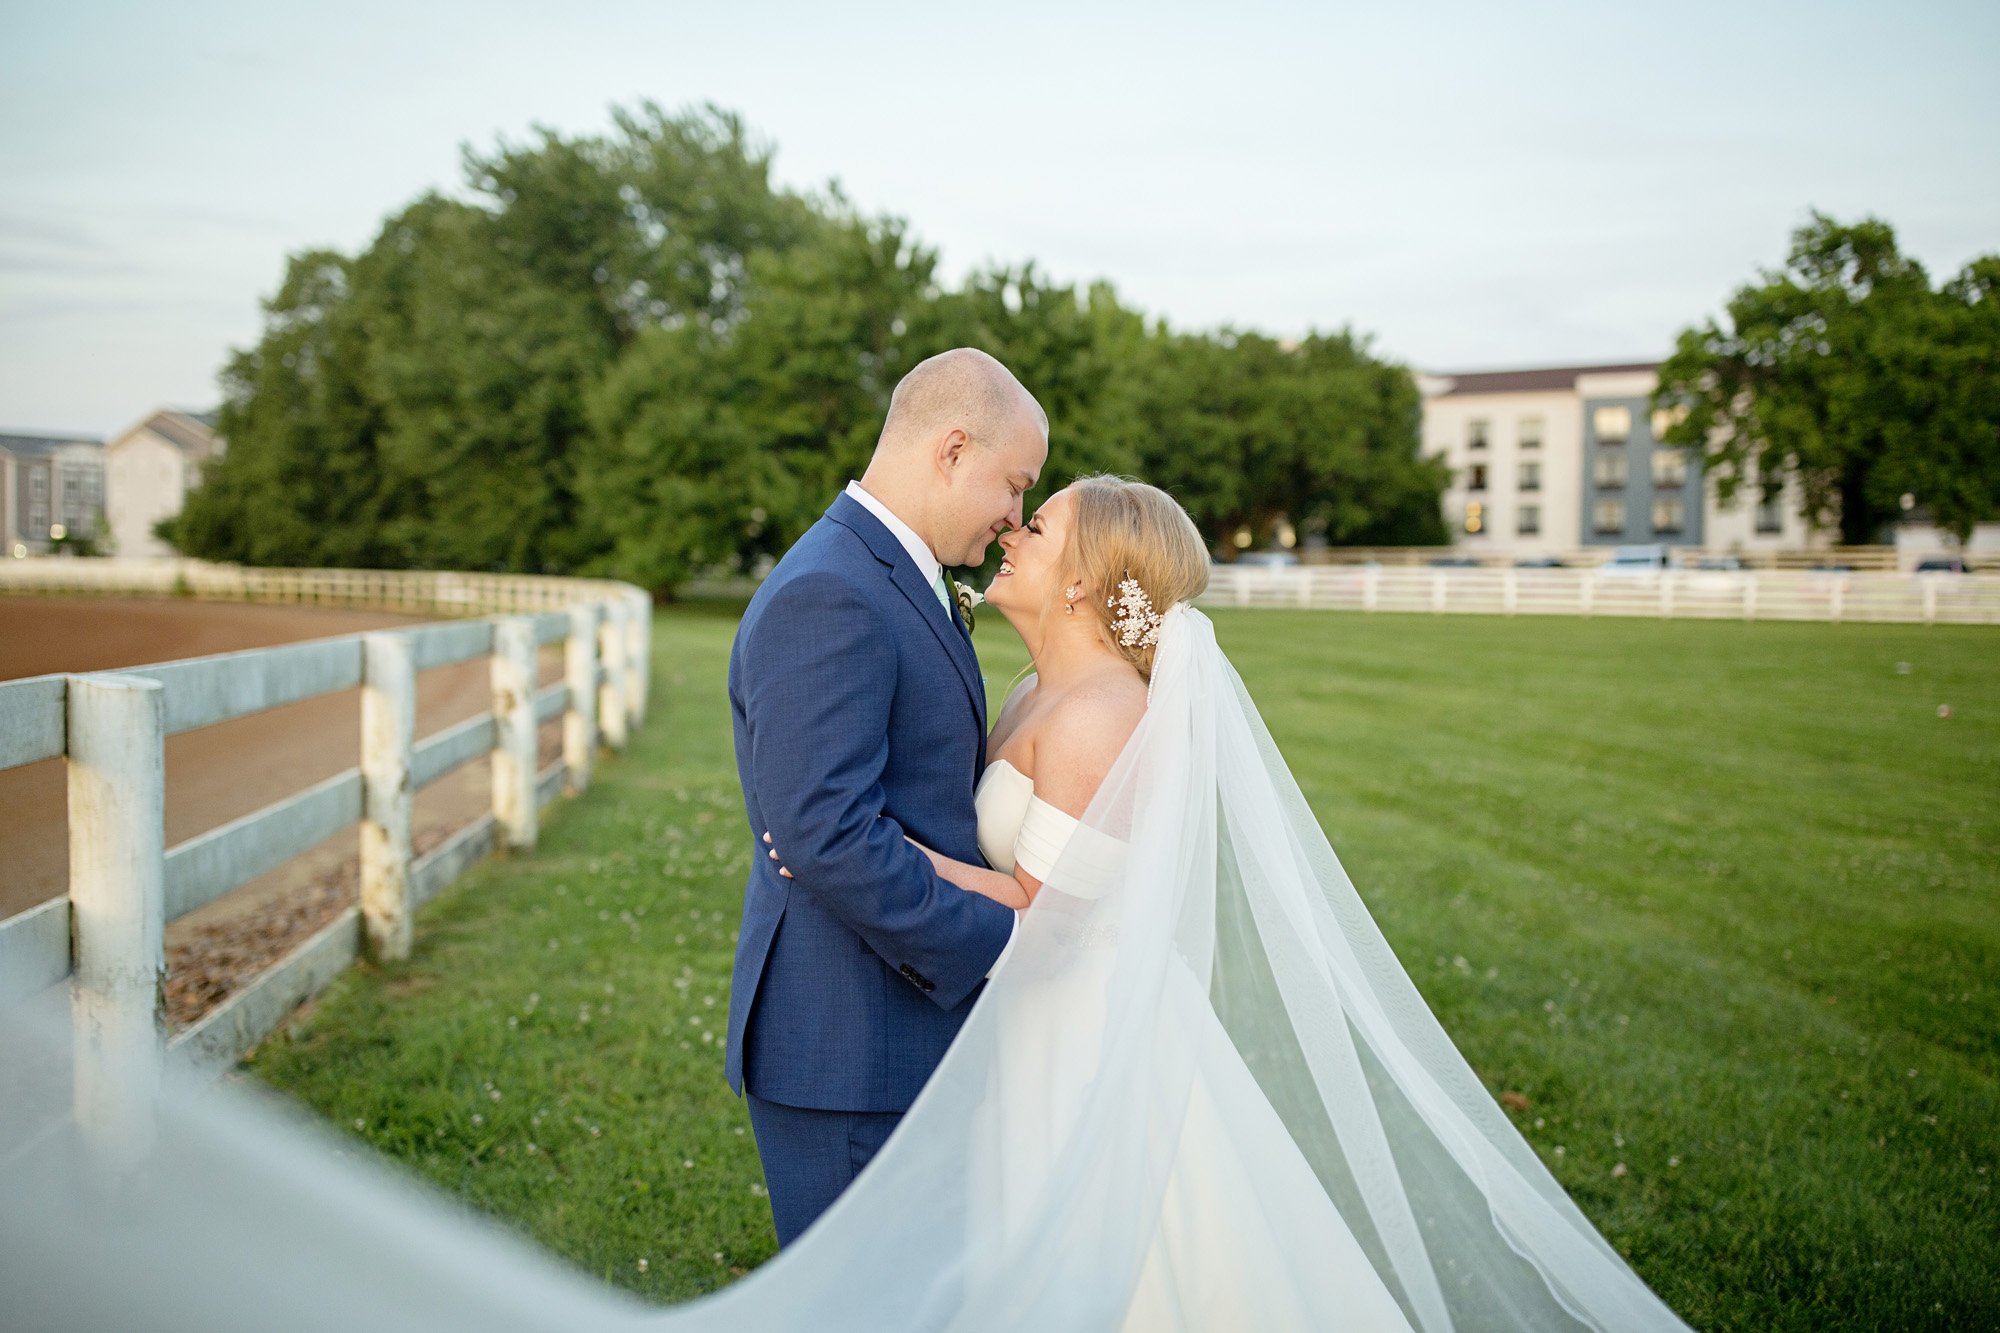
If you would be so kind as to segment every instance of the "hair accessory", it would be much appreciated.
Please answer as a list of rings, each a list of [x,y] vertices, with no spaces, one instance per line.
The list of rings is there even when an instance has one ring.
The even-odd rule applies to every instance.
[[[1120,645],[1127,648],[1157,646],[1164,618],[1154,610],[1147,594],[1137,580],[1127,577],[1118,586],[1118,608],[1111,624]]]

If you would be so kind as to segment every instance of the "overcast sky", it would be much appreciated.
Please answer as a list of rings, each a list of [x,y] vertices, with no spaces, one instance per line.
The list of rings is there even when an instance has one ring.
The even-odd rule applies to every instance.
[[[457,186],[459,145],[521,139],[535,123],[574,133],[603,129],[610,104],[713,102],[738,111],[775,147],[779,180],[808,188],[836,178],[864,210],[904,216],[954,277],[983,262],[1034,260],[1059,280],[1111,279],[1127,301],[1184,327],[1229,324],[1288,335],[1352,324],[1388,355],[1428,370],[1651,358],[1782,252],[1808,209],[1883,216],[1938,277],[2000,246],[2000,6],[1991,3],[1469,4],[987,5],[374,3],[0,4],[0,430],[112,433],[159,405],[212,406],[227,350],[252,343],[287,254],[310,246],[365,247],[383,217],[428,188]]]

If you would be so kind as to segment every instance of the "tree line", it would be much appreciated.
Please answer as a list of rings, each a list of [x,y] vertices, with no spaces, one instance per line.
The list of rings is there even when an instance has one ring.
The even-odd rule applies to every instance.
[[[188,555],[250,564],[452,568],[613,575],[668,594],[702,571],[751,568],[788,547],[867,460],[896,380],[926,355],[970,343],[1000,356],[1040,398],[1051,418],[1053,456],[1030,506],[1075,475],[1099,470],[1142,476],[1175,494],[1221,553],[1286,530],[1334,545],[1422,545],[1448,541],[1439,503],[1450,471],[1419,452],[1420,398],[1412,375],[1350,329],[1286,342],[1248,331],[1180,331],[1123,304],[1111,286],[1055,283],[1030,264],[984,268],[952,287],[902,219],[862,214],[836,189],[802,194],[772,184],[769,153],[735,115],[711,107],[671,114],[651,104],[614,112],[611,131],[465,151],[461,192],[427,194],[390,218],[360,254],[311,251],[291,257],[257,344],[228,360],[220,427],[230,446],[162,535]],[[1656,404],[1673,410],[1667,442],[1686,446],[1728,496],[1798,478],[1810,521],[1855,543],[1882,539],[1885,523],[1914,509],[1962,535],[2000,510],[2000,256],[1983,256],[1937,287],[1880,220],[1845,225],[1817,214],[1795,234],[1787,265],[1736,291],[1723,317],[1685,329],[1662,370]]]
[[[1051,417],[1052,459],[1031,505],[1076,474],[1102,470],[1141,476],[1173,491],[1219,548],[1290,526],[1333,543],[1422,544],[1445,540],[1438,499],[1449,474],[1418,454],[1420,400],[1411,375],[1349,330],[1286,343],[1248,331],[1178,331],[1123,304],[1110,286],[1058,284],[1028,265],[987,268],[950,287],[902,220],[862,214],[834,189],[810,196],[773,185],[769,157],[736,116],[713,108],[670,114],[650,105],[615,113],[612,132],[466,151],[461,197],[427,194],[391,218],[361,254],[312,251],[292,257],[257,344],[227,362],[220,427],[230,446],[164,534],[188,555],[254,564],[453,568],[615,575],[667,594],[704,570],[748,567],[791,544],[867,461],[895,382],[920,359],[950,346],[972,344],[998,355],[1038,396]]]

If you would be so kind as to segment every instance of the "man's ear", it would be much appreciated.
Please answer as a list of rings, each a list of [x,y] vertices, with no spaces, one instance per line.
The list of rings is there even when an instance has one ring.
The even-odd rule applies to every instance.
[[[963,461],[971,445],[970,437],[963,429],[953,428],[940,437],[936,449],[936,463],[940,472],[949,480]]]

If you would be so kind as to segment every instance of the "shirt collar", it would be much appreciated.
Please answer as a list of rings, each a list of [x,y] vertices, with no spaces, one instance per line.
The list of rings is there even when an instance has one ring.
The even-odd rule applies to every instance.
[[[876,497],[862,487],[858,481],[849,481],[845,492],[880,520],[910,556],[917,569],[933,584],[937,583],[942,571],[941,563],[929,548],[915,532]]]

